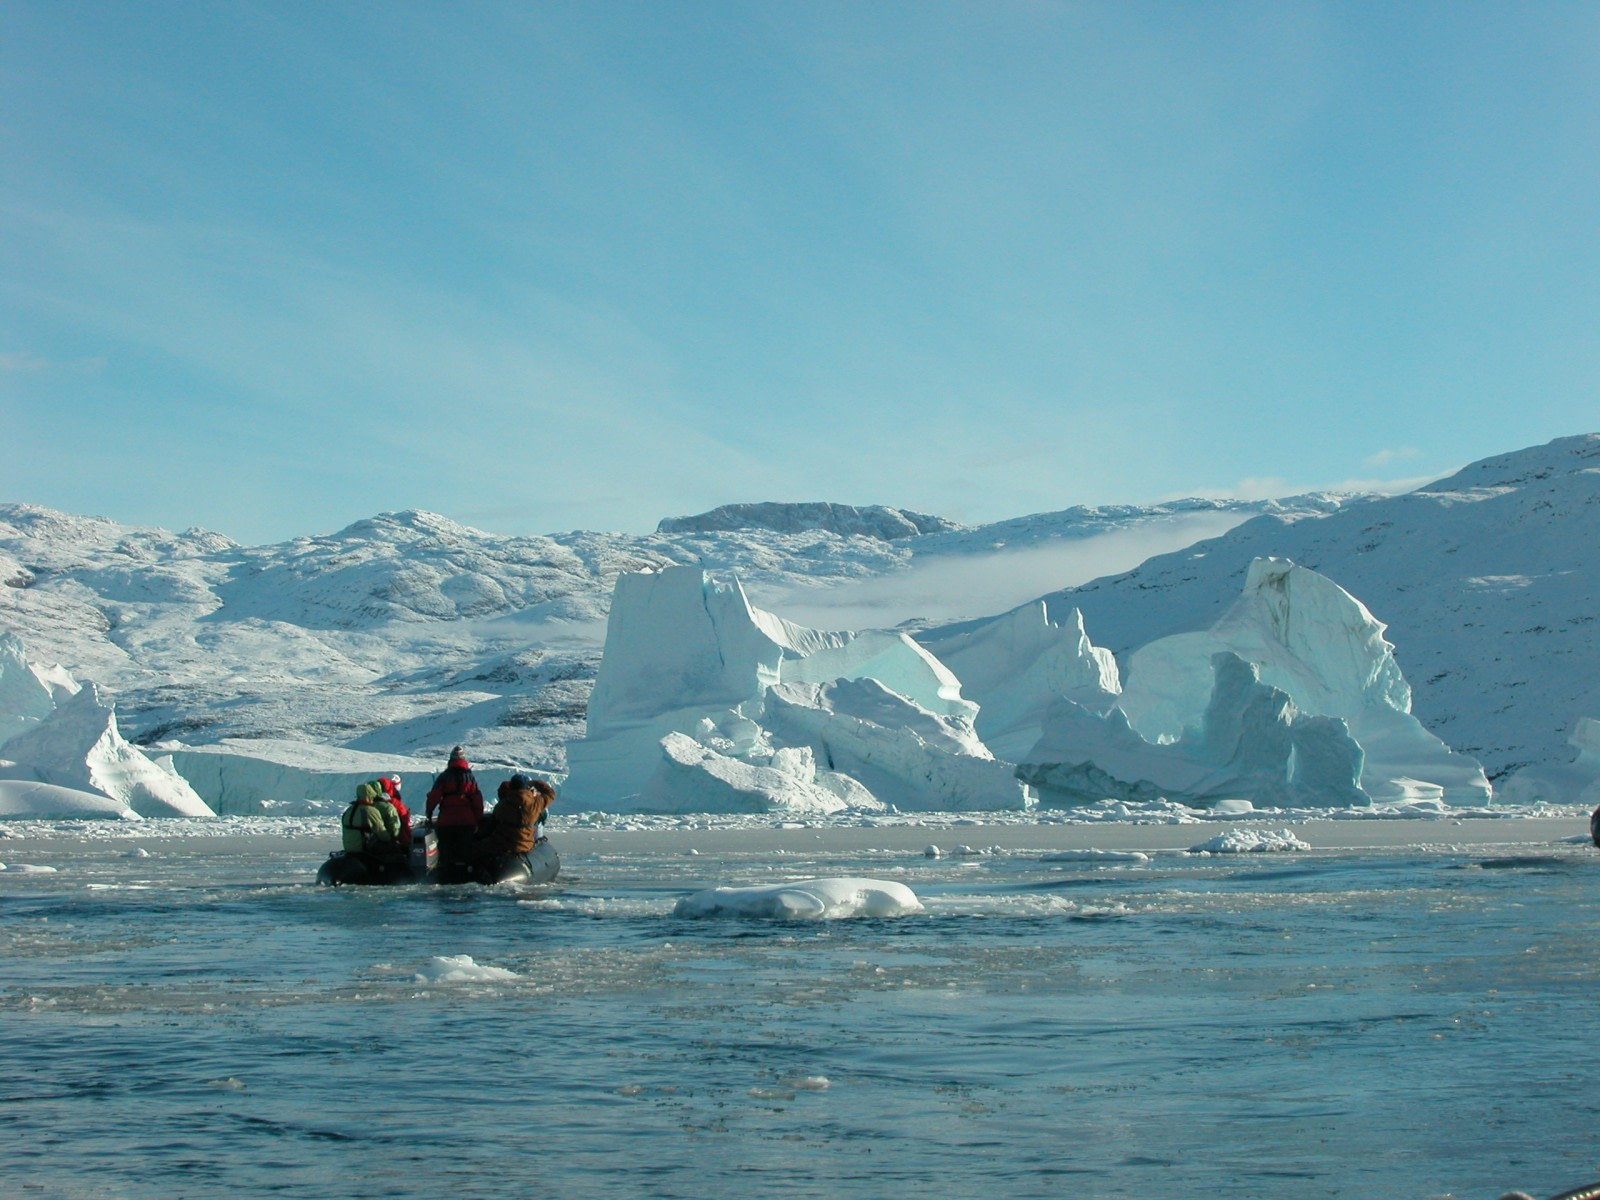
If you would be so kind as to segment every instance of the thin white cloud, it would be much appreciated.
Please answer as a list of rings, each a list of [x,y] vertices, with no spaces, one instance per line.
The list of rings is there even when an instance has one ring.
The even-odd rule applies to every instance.
[[[1135,529],[981,554],[918,555],[904,572],[820,588],[767,589],[746,584],[753,603],[799,624],[821,629],[892,628],[908,621],[950,621],[999,614],[1058,590],[1131,569],[1154,555],[1171,552],[1226,532],[1246,519],[1244,515],[1219,513],[1180,517]]]
[[[1364,460],[1366,465],[1375,469],[1386,467],[1393,462],[1417,458],[1420,452],[1412,447],[1382,449],[1369,456]]]

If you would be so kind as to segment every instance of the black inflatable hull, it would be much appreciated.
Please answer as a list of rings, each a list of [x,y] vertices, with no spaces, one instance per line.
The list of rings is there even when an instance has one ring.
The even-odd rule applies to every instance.
[[[492,882],[497,883],[536,884],[552,882],[560,872],[560,859],[554,847],[546,840],[541,840],[527,854],[516,856],[508,861]]]
[[[560,858],[554,847],[546,840],[541,840],[528,854],[513,856],[487,875],[466,864],[441,861],[435,870],[424,871],[402,859],[377,859],[358,853],[335,851],[319,868],[317,878],[319,883],[330,886],[386,886],[428,882],[445,883],[524,884],[541,884],[556,880],[560,870]]]
[[[317,882],[334,887],[347,885],[384,886],[424,882],[428,877],[428,873],[417,869],[405,859],[378,859],[358,853],[335,851],[318,869]]]

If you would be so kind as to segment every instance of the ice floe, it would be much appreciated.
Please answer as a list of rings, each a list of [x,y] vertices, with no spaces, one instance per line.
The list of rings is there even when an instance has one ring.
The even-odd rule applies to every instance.
[[[923,912],[923,905],[911,889],[894,881],[844,877],[807,879],[772,885],[739,887],[727,886],[703,890],[680,898],[673,911],[678,917],[705,917],[730,916],[790,920],[901,916]]]

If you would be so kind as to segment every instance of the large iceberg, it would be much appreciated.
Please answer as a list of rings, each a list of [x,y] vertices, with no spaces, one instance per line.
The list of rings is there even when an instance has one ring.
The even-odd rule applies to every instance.
[[[936,809],[1022,807],[1024,789],[981,743],[971,725],[979,708],[961,697],[959,681],[944,665],[903,633],[876,631],[860,634],[811,630],[751,606],[739,583],[687,567],[619,576],[612,604],[605,649],[588,712],[587,737],[570,744],[562,802],[576,812],[611,807],[649,810],[778,809],[820,810],[888,802]]]
[[[38,724],[50,716],[59,701],[79,691],[77,683],[59,666],[47,668],[28,662],[22,641],[12,633],[0,634],[0,745],[4,745],[12,736]]]
[[[1454,752],[1411,714],[1411,691],[1383,634],[1385,627],[1354,597],[1324,576],[1282,558],[1260,558],[1252,562],[1242,594],[1209,630],[1171,635],[1138,648],[1130,657],[1127,682],[1118,703],[1134,730],[1151,742],[1176,740],[1201,725],[1212,699],[1214,655],[1227,651],[1256,666],[1261,681],[1286,693],[1300,712],[1341,719],[1364,753],[1359,785],[1377,804],[1432,799],[1455,805],[1487,805],[1492,790],[1478,762]]]

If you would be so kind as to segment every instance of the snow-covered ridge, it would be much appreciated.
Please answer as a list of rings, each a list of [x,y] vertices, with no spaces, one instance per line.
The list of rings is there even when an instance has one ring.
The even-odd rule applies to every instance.
[[[1146,507],[1073,508],[970,529],[898,510],[831,505],[739,505],[639,536],[586,532],[520,537],[494,535],[421,511],[378,514],[333,533],[251,548],[201,529],[175,534],[18,504],[0,506],[0,631],[20,635],[32,663],[60,663],[116,701],[118,719],[134,745],[220,746],[228,739],[279,740],[428,763],[452,743],[469,744],[478,762],[562,772],[567,742],[582,738],[616,580],[685,565],[738,580],[758,611],[795,629],[871,629],[892,595],[905,626],[980,707],[969,735],[1005,763],[1022,759],[1052,724],[1041,702],[1059,696],[1098,719],[1129,678],[1134,650],[1171,635],[1209,631],[1242,593],[1252,561],[1280,558],[1314,571],[1381,619],[1422,728],[1485,765],[1500,785],[1532,765],[1555,787],[1585,717],[1600,718],[1592,596],[1600,592],[1600,435],[1587,435],[1485,460],[1417,492],[1397,497],[1314,495],[1258,504],[1193,499]],[[770,715],[791,779],[805,775],[802,743],[824,744],[885,710],[870,673],[827,679],[788,677],[770,693]],[[677,730],[663,769],[698,781],[721,743],[691,725]],[[1098,577],[1062,556],[1118,538],[1145,551]],[[846,805],[862,798],[818,760],[811,767]],[[1031,588],[997,605],[983,585],[1016,577]],[[1240,677],[1237,704],[1277,704]],[[848,621],[828,621],[836,596],[855,596]],[[1186,549],[1146,558],[1157,535]],[[1535,773],[1523,772],[1529,803],[1540,797]],[[1313,744],[1340,758],[1336,737]]]
[[[817,530],[844,536],[864,536],[886,541],[960,529],[957,524],[940,517],[876,505],[862,507],[824,502],[794,503],[762,503],[726,505],[698,515],[664,519],[658,523],[657,532],[662,534],[724,532],[743,530],[762,530],[779,533],[796,533]]]

